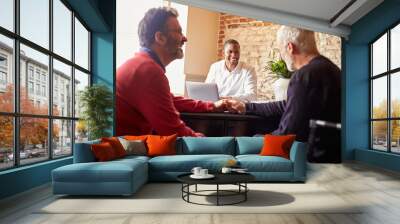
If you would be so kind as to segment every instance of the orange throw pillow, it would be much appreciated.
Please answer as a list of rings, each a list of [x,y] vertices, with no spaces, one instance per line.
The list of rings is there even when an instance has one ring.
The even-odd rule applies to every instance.
[[[152,157],[156,156],[167,155],[174,155],[176,154],[176,150],[175,146],[176,144],[177,134],[173,134],[175,135],[166,136],[150,135],[147,137],[148,155]]]
[[[92,144],[91,147],[91,149],[97,161],[107,161],[112,160],[117,158],[117,157],[113,148],[111,144],[107,142],[103,142],[103,143],[96,144]]]
[[[110,143],[110,144],[114,150],[117,157],[120,158],[126,156],[126,150],[125,150],[117,137],[104,137],[100,140],[103,142],[107,142]]]
[[[260,155],[265,156],[279,156],[288,159],[290,158],[290,149],[294,141],[295,141],[296,135],[274,135],[266,134],[264,137],[264,144],[262,149],[260,153]]]
[[[137,140],[146,141],[146,140],[149,135],[132,136],[129,135],[125,136],[124,135],[124,139],[131,141]]]

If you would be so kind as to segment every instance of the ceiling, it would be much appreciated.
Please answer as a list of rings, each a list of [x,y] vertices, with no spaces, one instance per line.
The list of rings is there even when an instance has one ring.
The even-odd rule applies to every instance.
[[[351,25],[357,21],[378,5],[384,0],[172,0],[175,2],[215,11],[238,15],[265,21],[286,25],[298,27],[331,34],[347,38],[351,31]]]

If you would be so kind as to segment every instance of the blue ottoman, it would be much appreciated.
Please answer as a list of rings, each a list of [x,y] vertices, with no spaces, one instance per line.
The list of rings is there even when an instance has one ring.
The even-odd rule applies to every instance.
[[[131,195],[136,192],[139,188],[147,182],[148,178],[148,166],[147,159],[135,158],[126,158],[126,159],[104,162],[75,163],[58,168],[52,171],[53,187],[53,193],[56,194],[81,195]]]

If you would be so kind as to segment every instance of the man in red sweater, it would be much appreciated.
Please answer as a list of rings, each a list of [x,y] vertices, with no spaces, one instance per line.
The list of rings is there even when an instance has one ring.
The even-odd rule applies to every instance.
[[[200,133],[196,133],[190,128],[180,119],[179,112],[206,112],[223,111],[225,108],[225,101],[210,102],[198,101],[181,97],[175,97],[170,91],[169,83],[165,73],[165,67],[174,60],[183,58],[183,53],[182,46],[187,41],[186,37],[182,34],[182,29],[177,19],[178,14],[175,9],[167,7],[162,7],[158,8],[153,8],[146,12],[144,18],[140,21],[138,31],[140,42],[142,49],[131,58],[118,68],[116,78],[116,97],[117,135],[138,135],[149,134],[170,135],[176,133],[180,136],[204,136]]]

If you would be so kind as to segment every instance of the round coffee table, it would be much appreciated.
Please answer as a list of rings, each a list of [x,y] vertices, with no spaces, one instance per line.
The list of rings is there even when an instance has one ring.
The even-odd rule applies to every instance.
[[[190,203],[202,205],[217,205],[217,206],[238,204],[247,200],[247,193],[249,190],[246,184],[255,180],[255,177],[253,175],[246,173],[231,173],[225,174],[219,173],[213,174],[215,177],[211,179],[194,179],[190,177],[191,173],[187,174],[178,175],[177,180],[182,183],[182,199],[187,202]],[[206,204],[194,202],[190,200],[190,196],[216,197],[216,204]],[[231,197],[234,196],[240,196],[239,200],[229,203],[221,203],[221,197]],[[196,185],[216,185],[216,190],[198,190]],[[234,185],[238,186],[237,190],[228,190],[220,189],[220,185]],[[190,186],[194,186],[192,185],[196,186],[194,191],[190,191]],[[214,192],[216,194],[205,194],[210,192]]]

